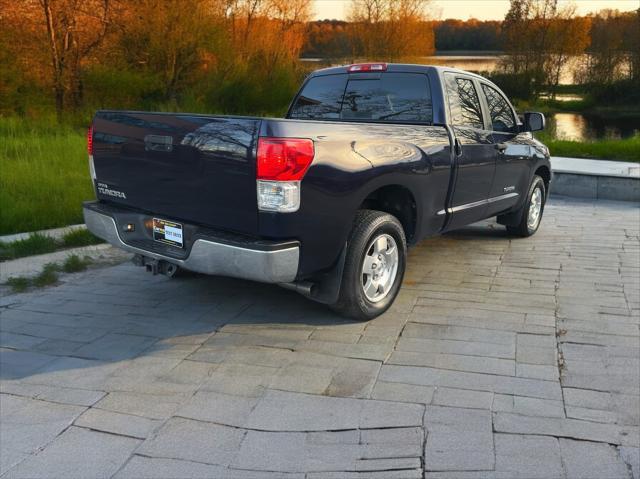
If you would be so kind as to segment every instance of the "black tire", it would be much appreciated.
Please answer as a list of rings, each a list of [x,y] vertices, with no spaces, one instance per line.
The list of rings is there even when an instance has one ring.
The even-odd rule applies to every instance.
[[[403,228],[398,219],[391,215],[383,212],[371,210],[359,210],[355,217],[354,224],[347,246],[347,251],[341,286],[338,301],[330,307],[342,315],[354,319],[364,321],[372,319],[384,313],[391,305],[395,299],[402,283],[406,265],[406,240]],[[366,295],[363,283],[363,264],[367,253],[371,254],[372,242],[382,235],[388,235],[393,239],[397,248],[397,269],[393,280],[385,296],[378,300],[372,302]],[[393,244],[390,240],[388,245]]]
[[[546,190],[544,181],[539,175],[534,175],[524,204],[518,213],[519,223],[515,225],[507,225],[506,227],[508,232],[512,235],[522,237],[528,237],[534,235],[539,228],[542,219],[546,198]],[[539,189],[541,196],[541,203],[537,222],[533,226],[529,224],[529,212],[534,194]]]

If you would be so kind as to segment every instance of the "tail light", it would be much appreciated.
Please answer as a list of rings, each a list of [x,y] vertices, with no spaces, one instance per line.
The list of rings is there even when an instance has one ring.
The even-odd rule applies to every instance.
[[[88,128],[87,135],[87,149],[88,155],[89,169],[93,187],[94,191],[97,197],[96,180],[97,178],[95,168],[93,156],[93,124]]]
[[[314,159],[314,145],[312,140],[308,139],[284,138],[259,138],[257,152],[257,184],[258,208],[264,211],[287,212],[294,212],[298,210],[300,205],[300,182]]]
[[[347,69],[348,73],[373,72],[383,72],[387,70],[387,63],[368,63],[366,64],[356,64],[350,65]]]
[[[88,155],[93,155],[93,125],[92,125],[88,128],[87,133],[87,147]]]

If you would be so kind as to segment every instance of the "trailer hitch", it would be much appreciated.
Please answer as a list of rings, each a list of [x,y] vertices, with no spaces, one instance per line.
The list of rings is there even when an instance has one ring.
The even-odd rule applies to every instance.
[[[152,273],[153,275],[162,274],[168,277],[173,277],[178,272],[179,268],[177,265],[169,262],[145,256],[137,253],[132,259],[133,264],[137,266],[145,267],[146,271]]]

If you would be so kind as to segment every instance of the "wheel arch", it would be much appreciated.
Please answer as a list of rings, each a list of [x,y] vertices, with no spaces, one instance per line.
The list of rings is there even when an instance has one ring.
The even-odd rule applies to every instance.
[[[387,184],[373,189],[367,193],[358,206],[358,210],[367,209],[382,211],[390,214],[396,217],[400,222],[403,228],[407,242],[412,242],[416,235],[418,221],[419,205],[413,192],[405,186],[397,184]]]
[[[548,165],[542,164],[537,167],[534,174],[540,176],[543,180],[545,187],[545,192],[548,197],[549,193],[549,189],[551,181],[551,171]]]

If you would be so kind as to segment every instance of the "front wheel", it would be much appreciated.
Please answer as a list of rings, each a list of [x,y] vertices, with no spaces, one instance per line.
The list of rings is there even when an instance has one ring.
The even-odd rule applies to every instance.
[[[399,291],[406,265],[406,240],[402,226],[394,216],[379,211],[367,210],[359,210],[356,216],[353,229],[348,244],[342,281],[338,302],[331,307],[344,316],[359,320],[370,320],[385,312],[392,304]]]
[[[527,200],[523,206],[519,216],[521,221],[516,225],[508,225],[507,229],[509,233],[517,236],[526,237],[533,235],[538,230],[543,214],[546,197],[546,191],[543,179],[539,176],[535,175],[533,179],[528,193]]]

